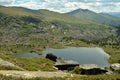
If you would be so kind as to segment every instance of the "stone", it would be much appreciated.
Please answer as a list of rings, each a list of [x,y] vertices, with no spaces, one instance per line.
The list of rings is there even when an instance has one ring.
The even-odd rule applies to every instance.
[[[93,75],[102,74],[107,72],[107,70],[105,70],[105,69],[98,66],[94,64],[83,64],[85,65],[80,65],[81,70],[81,74],[86,75]]]
[[[120,68],[120,63],[114,63],[113,65],[112,63],[110,67],[112,71],[117,70],[119,70]]]
[[[57,61],[54,66],[58,68],[60,70],[73,70],[75,68],[73,67],[79,66],[79,63],[72,60],[67,60],[61,59],[57,59]]]
[[[46,56],[46,58],[50,59],[51,60],[56,62],[57,56],[53,55],[52,53],[48,53]]]

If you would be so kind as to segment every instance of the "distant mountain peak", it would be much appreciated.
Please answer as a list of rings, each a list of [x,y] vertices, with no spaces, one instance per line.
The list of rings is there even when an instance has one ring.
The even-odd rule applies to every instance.
[[[83,12],[96,13],[92,11],[91,11],[88,9],[83,9],[79,8],[79,9],[74,10],[67,13],[68,14],[72,15],[73,14],[77,14]]]
[[[104,12],[104,13],[114,16],[118,18],[120,18],[120,12]]]
[[[112,26],[114,25],[115,26],[119,26],[120,24],[119,22],[120,20],[119,18],[109,15],[111,14],[101,13],[97,13],[87,9],[77,9],[75,10],[74,10],[70,12],[66,13],[67,14],[68,14],[77,18],[81,19],[90,20],[96,22],[101,23],[104,24],[102,23]],[[116,14],[116,15],[120,15],[118,14],[120,13]]]
[[[91,11],[87,9],[82,9],[80,8],[73,11]]]

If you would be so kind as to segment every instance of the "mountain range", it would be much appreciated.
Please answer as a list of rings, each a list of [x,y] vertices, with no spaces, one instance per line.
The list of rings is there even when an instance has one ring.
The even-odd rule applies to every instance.
[[[120,12],[107,12],[107,14],[109,14],[113,16],[118,17],[120,18]]]
[[[57,37],[71,37],[88,40],[97,40],[102,38],[106,38],[112,35],[114,35],[118,34],[120,25],[120,19],[116,17],[106,14],[100,13],[96,13],[86,9],[78,9],[65,14],[59,13],[56,12],[43,9],[37,10],[31,10],[26,8],[20,7],[10,7],[0,6],[0,39],[1,43],[11,43],[9,44],[18,43],[27,43],[31,42],[31,40],[35,38],[48,39],[49,39],[53,37],[59,38]]]
[[[110,25],[108,26],[116,27],[120,26],[120,18],[115,17],[106,13],[96,13],[87,9],[79,9],[66,13],[67,14],[74,16],[77,18],[89,20],[103,24]]]

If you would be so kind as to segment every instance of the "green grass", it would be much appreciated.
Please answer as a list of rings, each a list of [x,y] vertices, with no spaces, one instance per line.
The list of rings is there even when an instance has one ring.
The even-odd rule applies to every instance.
[[[11,62],[20,67],[24,69],[24,70],[33,71],[39,71],[37,70],[46,71],[55,71],[57,70],[53,68],[54,62],[45,58],[17,58],[8,56],[8,57],[3,56],[1,57],[0,58],[2,58],[4,60]],[[20,70],[20,69],[16,67],[4,66],[0,66],[1,70]]]
[[[54,62],[51,61],[47,59],[43,58],[29,58],[31,59],[23,58],[17,58],[19,59],[15,60],[15,64],[16,64],[21,67],[25,69],[25,70],[34,71],[40,70],[45,71],[55,71],[54,67],[53,69]],[[14,61],[13,60],[13,62],[14,62]]]
[[[120,23],[120,19],[116,17],[111,16],[107,14],[100,13],[96,13],[88,10],[79,9],[68,13],[66,13],[77,18],[89,20],[100,23],[112,26],[113,27],[118,27],[120,25],[119,21]]]
[[[90,75],[80,76],[76,76],[70,79],[73,80],[119,80],[120,79],[119,75],[120,77],[120,74],[114,73],[110,75],[104,75],[106,74],[100,75]]]
[[[4,66],[0,65],[0,70],[21,70],[21,69],[14,66]]]
[[[109,62],[112,63],[120,63],[120,53],[119,49],[120,51],[120,46],[111,46],[113,45],[109,46],[111,45],[107,45],[102,48],[106,51],[104,52],[107,52],[110,56]]]

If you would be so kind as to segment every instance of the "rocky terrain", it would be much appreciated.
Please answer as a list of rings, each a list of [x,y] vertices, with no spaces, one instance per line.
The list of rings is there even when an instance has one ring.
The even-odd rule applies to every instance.
[[[70,75],[70,73],[62,72],[63,71],[51,72],[35,71],[18,71],[12,70],[8,71],[10,70],[6,71],[2,70],[1,69],[0,74],[2,74],[6,76],[20,77],[27,78],[41,77],[51,78],[52,77],[64,77]]]

